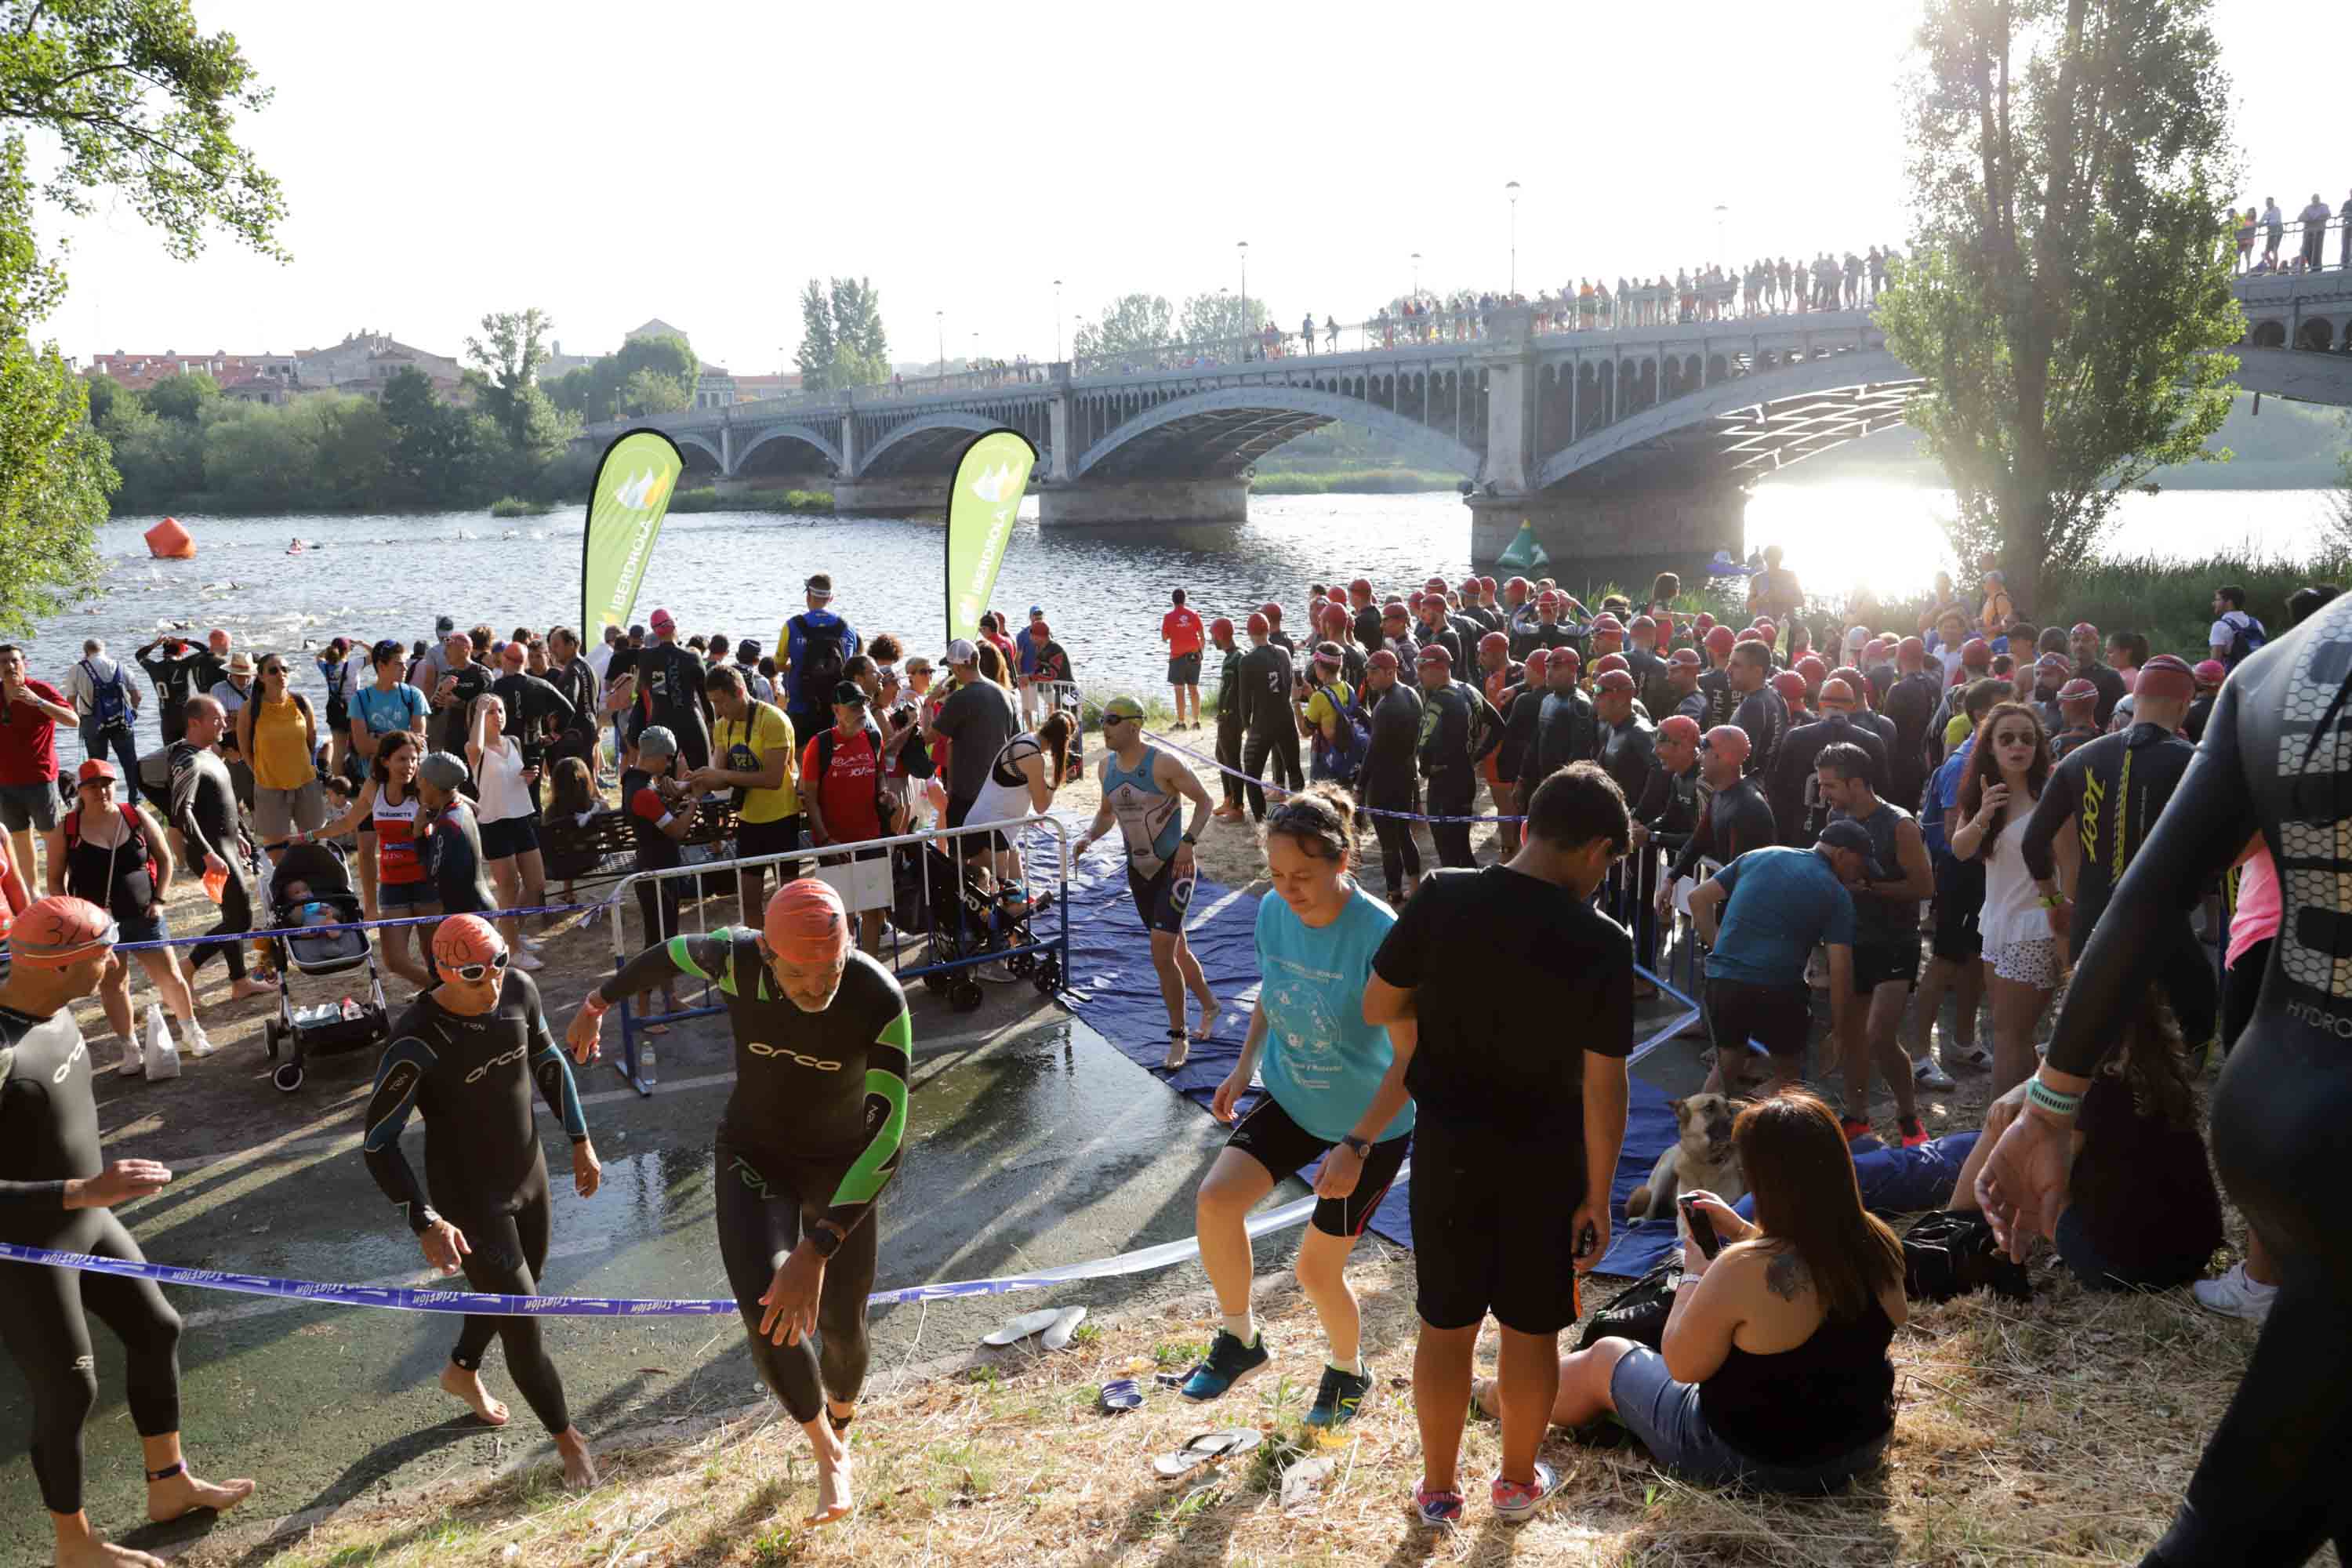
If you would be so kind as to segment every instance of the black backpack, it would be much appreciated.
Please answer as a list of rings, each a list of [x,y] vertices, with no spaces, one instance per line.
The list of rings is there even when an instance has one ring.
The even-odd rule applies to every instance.
[[[822,711],[830,704],[833,691],[844,679],[847,624],[836,616],[823,624],[813,623],[803,616],[798,617],[803,634],[802,649],[793,666],[798,676],[797,689],[803,709]]]
[[[1598,1312],[1588,1324],[1575,1348],[1589,1349],[1601,1338],[1612,1336],[1631,1340],[1655,1351],[1661,1348],[1663,1333],[1676,1289],[1684,1274],[1680,1246],[1675,1246],[1667,1258]]]
[[[1916,1222],[1901,1238],[1905,1262],[1905,1291],[1908,1299],[1941,1302],[1982,1288],[2013,1300],[2031,1300],[2032,1287],[2026,1268],[2003,1255],[1981,1212],[1948,1211],[1930,1215]]]

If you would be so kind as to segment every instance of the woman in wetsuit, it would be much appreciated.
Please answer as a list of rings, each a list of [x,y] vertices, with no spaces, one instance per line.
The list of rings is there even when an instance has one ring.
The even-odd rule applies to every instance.
[[[103,909],[81,900],[56,894],[34,903],[13,923],[11,973],[0,985],[0,1242],[134,1261],[144,1257],[111,1208],[162,1189],[172,1173],[156,1161],[102,1161],[89,1055],[69,1007],[97,991],[119,933]],[[85,1308],[121,1341],[127,1402],[145,1455],[149,1518],[164,1522],[200,1508],[226,1510],[253,1493],[253,1480],[205,1483],[188,1472],[180,1450],[178,1316],[152,1281],[40,1265],[10,1264],[0,1269],[0,1339],[33,1392],[31,1464],[45,1505],[52,1515],[58,1568],[162,1568],[160,1559],[101,1541],[83,1510],[82,1429],[99,1394]]]
[[[2229,1058],[2210,1100],[2210,1145],[2227,1192],[2280,1260],[2284,1278],[2241,1384],[2206,1450],[2170,1531],[2143,1562],[2157,1564],[2295,1563],[2306,1561],[2325,1540],[2352,1550],[2352,1496],[2339,1483],[2352,1424],[2352,1251],[2341,1233],[2340,1146],[2352,1116],[2352,850],[2344,835],[2352,812],[2352,596],[2337,600],[2240,665],[2222,689],[2196,758],[2094,928],[2023,1110],[2003,1133],[1978,1183],[1985,1212],[2013,1255],[2021,1258],[2034,1235],[2052,1236],[2067,1197],[2071,1134],[2083,1093],[2164,964],[2175,961],[2174,922],[2260,831],[2279,869],[2283,915],[2256,1012]]]
[[[533,1085],[561,1119],[572,1143],[574,1189],[583,1199],[596,1193],[602,1177],[569,1063],[555,1045],[531,977],[509,967],[504,939],[478,915],[447,919],[436,927],[431,953],[442,981],[395,1020],[365,1114],[362,1153],[370,1173],[417,1237],[426,1261],[445,1276],[461,1270],[476,1291],[533,1296],[544,1265],[550,1232],[548,1174],[530,1100]],[[583,1436],[571,1422],[560,1377],[545,1348],[537,1318],[467,1314],[440,1384],[494,1426],[506,1424],[509,1410],[481,1386],[478,1369],[493,1336],[502,1341],[509,1373],[562,1454],[568,1487],[593,1487],[596,1473]],[[399,1144],[410,1113],[425,1117],[426,1183],[420,1183]]]

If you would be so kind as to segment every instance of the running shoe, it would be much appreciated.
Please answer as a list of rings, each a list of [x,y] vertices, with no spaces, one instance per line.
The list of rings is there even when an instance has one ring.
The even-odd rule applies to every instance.
[[[1415,1512],[1421,1523],[1432,1527],[1449,1527],[1458,1525],[1464,1513],[1465,1500],[1461,1492],[1454,1490],[1433,1490],[1425,1487],[1417,1486],[1414,1498]]]
[[[1919,1118],[1916,1116],[1898,1119],[1898,1125],[1902,1146],[1907,1149],[1921,1147],[1929,1142],[1929,1135]]]
[[[1539,1460],[1535,1463],[1535,1479],[1528,1483],[1511,1482],[1498,1476],[1491,1482],[1490,1492],[1492,1505],[1499,1521],[1506,1523],[1521,1523],[1532,1518],[1541,1505],[1559,1490],[1562,1482],[1553,1468]]]
[[[511,963],[515,968],[527,972],[536,972],[544,968],[544,961],[526,947],[517,949],[511,955]]]
[[[1844,1116],[1841,1121],[1841,1130],[1849,1143],[1873,1134],[1872,1125],[1865,1120]]]
[[[2217,1279],[2194,1281],[2192,1292],[2199,1305],[2211,1311],[2259,1324],[2264,1321],[2277,1297],[2279,1287],[2252,1280],[2242,1260]]]
[[[1991,1064],[1990,1052],[1979,1045],[1948,1046],[1944,1047],[1944,1057],[1959,1069],[1973,1071],[1988,1069]]]
[[[1957,1081],[1938,1065],[1932,1050],[1913,1059],[1913,1078],[1917,1087],[1937,1091],[1947,1091],[1957,1088]]]
[[[1185,1398],[1201,1403],[1219,1398],[1241,1383],[1267,1367],[1271,1359],[1261,1331],[1254,1343],[1244,1346],[1236,1336],[1221,1328],[1215,1336],[1206,1358],[1189,1373],[1178,1392]]]
[[[120,1076],[136,1078],[144,1076],[144,1053],[139,1042],[135,1038],[122,1040],[123,1053],[113,1070]]]
[[[199,1058],[210,1056],[217,1047],[209,1039],[201,1024],[191,1020],[182,1026],[186,1045],[186,1055]]]
[[[1359,1414],[1360,1404],[1373,1386],[1370,1375],[1349,1373],[1326,1363],[1316,1400],[1304,1419],[1306,1425],[1321,1427],[1336,1426],[1349,1421]]]

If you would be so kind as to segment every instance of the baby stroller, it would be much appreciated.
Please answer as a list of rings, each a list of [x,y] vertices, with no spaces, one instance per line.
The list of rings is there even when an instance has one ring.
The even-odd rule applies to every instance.
[[[979,865],[959,862],[936,846],[927,845],[922,851],[929,887],[929,963],[937,964],[1035,943],[1032,922],[1051,906],[1051,891],[1031,895],[1023,883],[990,887]],[[944,994],[957,1011],[970,1011],[979,1007],[983,993],[970,966],[924,975],[924,984],[933,992]],[[1041,994],[1053,995],[1062,980],[1059,958],[1054,953],[1015,952],[1003,961],[1014,977],[1031,980]]]
[[[341,850],[331,843],[289,846],[270,879],[269,927],[264,934],[274,949],[280,1000],[278,1016],[265,1022],[267,1056],[275,1062],[281,1041],[290,1043],[290,1058],[272,1068],[271,1080],[279,1090],[291,1093],[303,1083],[305,1052],[331,1053],[362,1048],[388,1038],[388,1009],[372,944],[364,931],[331,930],[304,935],[318,912],[331,913],[336,925],[357,923],[365,918],[361,901],[352,889]],[[363,1004],[346,996],[339,1002],[298,1008],[291,1002],[289,981],[295,970],[311,977],[346,973],[362,967],[367,971],[370,990]],[[299,882],[309,890],[290,897],[284,890]]]

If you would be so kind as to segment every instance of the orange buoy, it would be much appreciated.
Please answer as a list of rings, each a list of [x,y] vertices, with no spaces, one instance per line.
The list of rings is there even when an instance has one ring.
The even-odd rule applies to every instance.
[[[195,542],[185,528],[173,518],[166,517],[146,531],[143,536],[152,557],[162,559],[190,559],[196,554]]]

